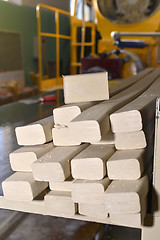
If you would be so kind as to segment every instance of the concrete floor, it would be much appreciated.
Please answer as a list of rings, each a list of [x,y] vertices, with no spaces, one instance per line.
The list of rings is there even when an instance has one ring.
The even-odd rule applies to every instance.
[[[108,229],[106,230],[108,230],[104,238],[104,240],[140,240],[141,238],[141,230],[139,229],[125,227],[110,225]]]
[[[68,219],[55,217],[45,216],[33,214],[22,214],[23,216],[20,215],[20,218],[16,219],[16,223],[11,227],[7,233],[2,236],[0,235],[0,240],[60,240],[140,240],[140,229],[135,229],[110,225],[105,225],[101,224],[82,221]],[[5,210],[0,210],[0,222],[2,223],[14,213],[14,214],[17,212]],[[0,232],[1,234],[1,223],[0,225]]]
[[[10,240],[29,240],[27,239],[34,240],[80,240],[84,239],[85,240],[89,240],[94,239],[94,237],[99,230],[101,226],[101,224],[87,222],[55,217],[46,216],[30,214],[27,214],[27,216],[23,221],[22,223],[18,225],[16,229],[5,239]]]

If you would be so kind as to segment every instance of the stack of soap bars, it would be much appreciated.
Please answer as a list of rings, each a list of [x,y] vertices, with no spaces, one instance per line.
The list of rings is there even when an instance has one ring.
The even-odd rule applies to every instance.
[[[11,167],[15,173],[6,179],[2,184],[4,199],[10,207],[7,208],[18,210],[19,208],[23,211],[63,217],[76,218],[79,216],[84,216],[91,221],[103,222],[135,227],[140,227],[143,222],[147,206],[147,197],[152,166],[154,131],[155,101],[159,95],[160,83],[160,69],[145,69],[138,74],[122,81],[108,90],[108,78],[107,73],[102,73],[68,76],[64,76],[64,93],[65,105],[53,110],[53,116],[41,120],[26,126],[20,126],[15,129],[18,144],[23,147],[9,154]]]

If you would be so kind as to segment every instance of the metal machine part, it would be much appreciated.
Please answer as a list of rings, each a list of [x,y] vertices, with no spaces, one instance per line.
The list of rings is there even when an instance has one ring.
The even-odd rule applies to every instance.
[[[124,59],[124,62],[132,61],[134,63],[135,67],[135,74],[141,71],[145,68],[143,61],[141,59],[136,53],[129,51],[121,49],[117,50],[111,50],[111,51],[107,53],[108,57],[113,55],[117,55],[118,53],[118,55],[122,54],[126,57],[122,58]]]
[[[127,37],[125,36],[132,37],[160,37],[160,32],[123,32],[113,31],[112,33],[111,31],[111,36],[114,40],[118,40],[122,37]]]
[[[143,37],[141,38],[146,37],[157,37],[157,41],[156,56],[156,63],[159,64],[160,64],[159,56],[160,54],[160,48],[159,50],[160,42],[160,32],[122,32],[114,31],[112,32],[111,33],[111,38],[116,41],[116,42],[121,41],[121,37]],[[150,66],[150,64],[147,65]]]
[[[146,19],[156,12],[159,9],[160,5],[160,0],[97,0],[99,9],[103,15],[104,16],[109,20],[117,24],[128,24],[140,22]]]

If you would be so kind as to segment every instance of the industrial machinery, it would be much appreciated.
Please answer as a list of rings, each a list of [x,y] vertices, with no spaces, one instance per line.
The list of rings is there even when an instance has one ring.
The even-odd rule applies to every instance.
[[[92,8],[92,3],[96,14],[96,24],[90,21],[86,22],[85,18],[77,19],[76,13],[78,0],[73,0],[74,6],[72,14],[55,8],[43,5],[37,6],[38,31],[39,49],[39,73],[38,84],[40,89],[56,88],[62,85],[62,80],[61,75],[65,72],[60,72],[60,64],[62,56],[60,56],[60,39],[67,40],[71,50],[70,67],[70,73],[73,74],[80,72],[84,73],[91,69],[93,72],[98,70],[92,68],[96,66],[99,67],[98,71],[108,71],[110,79],[126,78],[135,74],[146,67],[160,67],[160,0],[79,0]],[[44,37],[47,41],[55,38],[56,40],[50,45],[55,47],[56,57],[56,69],[55,73],[56,77],[50,76],[51,78],[46,77],[43,71],[44,63],[43,59],[45,54],[42,54],[43,45]],[[40,17],[46,9],[51,14],[56,27],[54,33],[46,30],[42,29],[44,19]],[[60,24],[61,15],[64,15],[64,21],[69,23],[68,24],[64,31],[68,31],[67,35],[61,34]],[[97,49],[98,55],[95,55],[96,44],[95,37],[95,24],[100,34],[101,38],[98,42],[98,46]],[[89,52],[92,54],[92,58],[87,58],[83,51]],[[91,39],[87,39],[87,33],[88,31]],[[88,47],[91,51],[86,51]]]
[[[94,0],[93,1],[94,8],[96,12],[97,22],[97,29],[100,34],[102,39],[98,40],[98,53],[105,53],[108,58],[116,58],[118,57],[124,60],[124,64],[122,73],[122,77],[127,77],[130,75],[135,74],[139,71],[146,67],[160,67],[160,0]]]

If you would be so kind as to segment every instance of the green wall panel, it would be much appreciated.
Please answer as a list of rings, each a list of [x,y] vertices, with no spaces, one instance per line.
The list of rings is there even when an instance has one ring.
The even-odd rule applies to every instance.
[[[37,61],[34,60],[33,55],[33,40],[37,33],[37,25],[36,12],[35,8],[30,7],[26,6],[19,6],[8,2],[0,1],[0,30],[13,31],[19,32],[21,34],[22,46],[22,57],[24,73],[25,73],[26,85],[31,85],[32,83],[30,78],[29,73],[37,70]],[[69,74],[70,50],[70,41],[61,41],[60,62],[62,66],[61,69],[61,74]],[[42,21],[42,27],[43,31],[50,32],[55,32],[55,26],[54,17],[51,13],[47,14],[46,12],[42,14],[43,23]],[[60,16],[60,33],[70,35],[70,23],[68,17]],[[47,60],[55,60],[55,53],[56,45],[55,41],[50,41],[49,39],[49,43],[47,47],[46,52]]]
[[[13,4],[1,1],[0,2],[0,30],[16,31],[21,33],[22,47],[22,54],[23,68],[25,73],[26,85],[30,85],[31,84],[31,80],[29,76],[29,72],[34,71],[33,47],[33,38],[37,33],[36,13],[35,9],[30,7],[24,6],[20,6]]]

